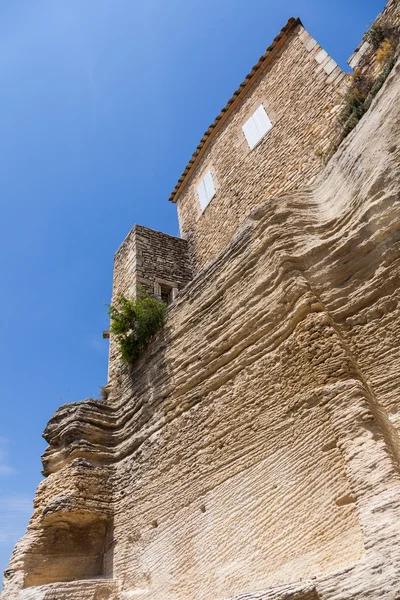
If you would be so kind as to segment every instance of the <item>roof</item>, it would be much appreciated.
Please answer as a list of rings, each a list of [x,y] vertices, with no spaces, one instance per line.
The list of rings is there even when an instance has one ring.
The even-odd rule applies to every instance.
[[[301,19],[291,17],[283,28],[244,80],[223,109],[205,133],[182,174],[169,198],[170,202],[176,202],[188,178],[197,166],[200,160],[210,143],[216,135],[238,104],[248,92],[256,80],[282,49],[297,26],[301,24]]]

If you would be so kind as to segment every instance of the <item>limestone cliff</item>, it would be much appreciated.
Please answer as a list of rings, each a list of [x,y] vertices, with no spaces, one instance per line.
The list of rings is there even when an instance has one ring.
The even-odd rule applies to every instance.
[[[45,478],[37,490],[34,513],[25,536],[17,545],[6,574],[2,600],[130,599],[145,600],[287,599],[318,600],[395,599],[400,597],[400,477],[399,473],[400,379],[400,67],[398,63],[365,117],[352,132],[311,189],[269,200],[252,213],[230,245],[188,285],[169,309],[167,325],[132,371],[122,370],[111,382],[107,402],[90,400],[61,407],[49,423],[44,434],[49,446],[43,458]]]

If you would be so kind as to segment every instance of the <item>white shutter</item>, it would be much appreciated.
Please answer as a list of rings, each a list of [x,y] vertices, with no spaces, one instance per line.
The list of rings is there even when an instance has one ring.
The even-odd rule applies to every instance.
[[[245,123],[242,127],[244,133],[250,149],[253,149],[256,145],[272,127],[272,124],[262,104],[261,104],[249,119]]]
[[[215,189],[212,174],[209,169],[205,175],[198,186],[197,191],[200,203],[201,210],[204,211],[204,210],[215,194]]]
[[[257,144],[259,137],[258,131],[252,116],[245,123],[242,128],[250,149],[253,149],[256,144]]]
[[[204,178],[200,183],[197,189],[200,205],[202,211],[204,210],[208,203],[206,190],[205,187]]]
[[[264,105],[260,105],[253,115],[253,118],[260,135],[260,139],[272,128],[272,124],[263,106]]]
[[[204,177],[203,181],[205,186],[207,197],[208,203],[212,199],[215,194],[215,189],[213,181],[213,179],[211,171],[209,170]]]

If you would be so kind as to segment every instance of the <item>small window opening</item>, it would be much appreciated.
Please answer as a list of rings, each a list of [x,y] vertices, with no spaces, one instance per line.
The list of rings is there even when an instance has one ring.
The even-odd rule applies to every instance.
[[[171,287],[164,285],[160,285],[161,290],[160,293],[161,301],[165,303],[167,305],[171,304],[171,303],[173,299],[173,293],[172,287]]]

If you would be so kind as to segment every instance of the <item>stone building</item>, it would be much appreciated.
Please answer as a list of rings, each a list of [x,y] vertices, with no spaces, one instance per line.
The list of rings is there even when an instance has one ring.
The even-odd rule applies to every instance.
[[[400,290],[400,65],[398,61],[365,115],[324,168],[315,156],[315,146],[326,143],[335,127],[333,98],[343,84],[343,75],[295,20],[291,20],[272,49],[258,84],[240,87],[244,94],[220,126],[206,138],[175,192],[184,240],[135,226],[115,256],[114,294],[135,295],[138,283],[170,303],[167,322],[135,364],[124,368],[111,350],[108,395],[104,401],[91,399],[59,407],[43,432],[48,446],[42,458],[44,479],[39,485],[28,530],[15,549],[5,574],[2,600],[376,600],[400,599]],[[298,90],[298,113],[287,106],[288,123],[267,82],[269,72],[288,74],[289,56],[298,56],[306,95],[310,114],[301,113],[302,91]],[[228,162],[232,165],[238,212],[222,221],[226,207],[233,205]],[[286,147],[280,163],[270,156],[274,136]],[[303,143],[296,126],[296,114],[305,118]],[[237,142],[225,159],[223,149],[228,137]],[[388,8],[397,14],[398,0],[389,0]]]
[[[327,148],[337,125],[336,113],[343,94],[345,75],[336,63],[306,31],[299,20],[292,18],[277,36],[206,132],[169,199],[177,204],[181,236],[188,241],[193,270],[198,271],[211,261],[231,240],[240,225],[252,209],[267,199],[288,191],[310,185],[322,168],[321,155]]]
[[[115,255],[114,260],[114,274],[112,303],[119,296],[131,297],[135,296],[139,285],[152,295],[170,304],[192,278],[192,272],[189,259],[187,242],[183,239],[168,235],[136,224],[129,233]],[[108,377],[110,380],[115,365],[119,363],[119,354],[113,338],[111,335],[109,355],[109,370]]]
[[[328,147],[338,125],[336,115],[344,90],[345,74],[336,63],[307,32],[299,19],[291,18],[260,59],[206,132],[170,197],[177,206],[181,238],[176,238],[135,225],[116,254],[114,267],[113,300],[119,295],[134,295],[138,284],[142,285],[152,294],[172,300],[191,278],[209,263],[230,241],[251,210],[268,198],[289,190],[310,185],[322,168],[321,154]],[[113,370],[118,353],[111,338],[109,375]]]

